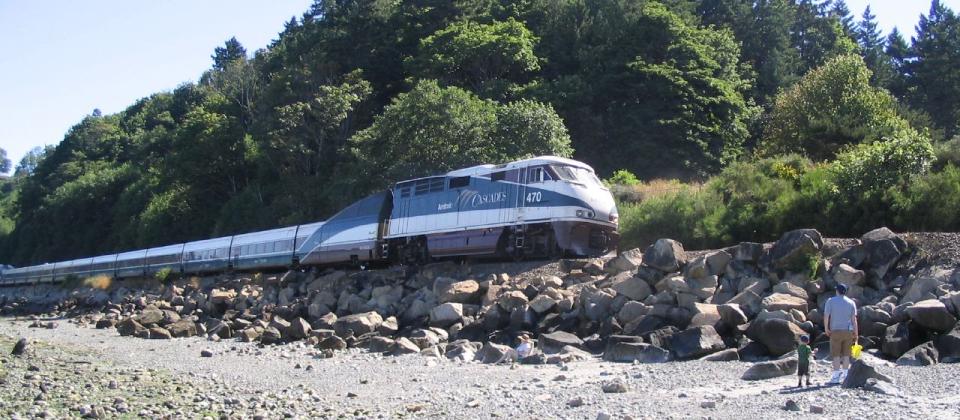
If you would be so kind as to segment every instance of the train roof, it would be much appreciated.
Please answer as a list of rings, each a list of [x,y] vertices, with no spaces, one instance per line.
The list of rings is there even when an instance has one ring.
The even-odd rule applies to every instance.
[[[583,162],[561,157],[548,155],[529,158],[498,165],[485,164],[454,170],[443,174],[424,177],[401,181],[395,184],[399,184],[411,181],[439,176],[455,177],[468,176],[475,176],[488,174],[497,170],[510,169],[521,167],[550,164],[558,164],[583,168],[593,172],[593,168]]]

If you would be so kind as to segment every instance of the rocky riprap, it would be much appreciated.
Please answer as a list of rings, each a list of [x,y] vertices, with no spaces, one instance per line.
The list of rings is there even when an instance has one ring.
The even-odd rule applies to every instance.
[[[956,266],[916,263],[916,251],[904,238],[884,228],[871,231],[858,240],[826,240],[813,229],[790,231],[773,244],[743,243],[722,250],[688,253],[677,240],[661,239],[645,250],[629,250],[612,259],[568,260],[540,265],[547,268],[512,275],[488,269],[496,265],[460,265],[450,262],[428,265],[416,272],[400,269],[358,271],[288,272],[280,276],[251,276],[184,279],[165,286],[116,287],[109,291],[86,290],[64,293],[52,308],[63,314],[85,311],[73,321],[117,330],[120,335],[154,339],[200,336],[213,340],[237,340],[268,345],[302,341],[328,358],[353,347],[391,355],[419,353],[425,356],[488,363],[512,361],[516,336],[528,331],[543,353],[522,362],[558,364],[600,355],[606,361],[652,363],[694,359],[757,362],[791,358],[799,334],[809,334],[821,358],[827,347],[822,325],[822,307],[840,282],[848,286],[849,296],[858,302],[861,342],[867,352],[908,366],[960,361],[960,329],[956,328],[960,301],[960,271]],[[790,363],[774,363],[768,368],[758,368],[758,378],[792,373]],[[3,296],[0,300],[5,312],[13,312],[32,303]]]

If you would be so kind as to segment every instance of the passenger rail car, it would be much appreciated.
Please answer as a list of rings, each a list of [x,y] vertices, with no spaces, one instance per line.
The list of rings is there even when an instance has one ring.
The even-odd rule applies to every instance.
[[[162,271],[191,275],[236,270],[248,271],[306,265],[360,264],[370,262],[424,263],[433,258],[460,256],[501,256],[519,259],[530,256],[592,256],[605,254],[617,246],[618,238],[618,214],[613,198],[587,164],[550,155],[498,165],[483,165],[452,171],[446,174],[398,182],[388,190],[370,196],[350,205],[326,221],[88,258],[0,270],[0,286],[59,282],[69,277],[83,278],[101,275],[117,278],[153,276]]]

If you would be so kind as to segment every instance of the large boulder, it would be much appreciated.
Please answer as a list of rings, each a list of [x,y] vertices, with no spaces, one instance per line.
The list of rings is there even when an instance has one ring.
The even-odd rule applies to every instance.
[[[754,363],[751,367],[747,369],[741,377],[744,380],[760,380],[796,374],[798,366],[798,360],[794,357]]]
[[[783,294],[793,296],[804,300],[808,300],[809,294],[803,288],[792,283],[786,282],[781,282],[774,286],[772,290],[774,294]]]
[[[138,315],[136,320],[142,325],[147,326],[153,324],[161,324],[164,320],[164,312],[154,307],[149,307],[145,309]]]
[[[629,272],[637,269],[642,262],[643,258],[642,252],[636,248],[621,253],[615,258],[606,263],[604,267],[604,271],[611,273]]]
[[[122,336],[136,336],[140,332],[146,330],[146,328],[132,317],[128,317],[119,322],[116,326],[118,333]]]
[[[619,362],[658,363],[666,362],[670,360],[670,352],[662,348],[647,343],[627,342],[620,341],[608,345],[603,355],[604,361]]]
[[[534,299],[530,301],[529,306],[535,313],[541,314],[550,310],[557,305],[557,301],[550,297],[545,294],[538,294]]]
[[[401,337],[395,341],[393,348],[391,350],[391,354],[395,356],[403,355],[408,354],[416,354],[420,353],[421,349],[414,343],[410,340],[404,337]]]
[[[528,296],[521,291],[516,290],[504,293],[500,295],[497,301],[498,305],[504,310],[511,313],[514,309],[525,307],[529,302]]]
[[[301,317],[296,317],[290,323],[290,325],[285,332],[285,339],[290,340],[299,340],[307,338],[310,334],[312,330],[310,323]]]
[[[709,361],[739,361],[740,357],[738,349],[734,348],[731,348],[723,350],[702,357],[698,360]]]
[[[792,310],[797,310],[803,313],[807,313],[807,303],[806,299],[787,294],[778,293],[774,293],[762,299],[762,308],[768,311],[774,311],[783,310],[788,312]]]
[[[635,301],[627,301],[618,312],[616,317],[621,325],[625,325],[639,318],[647,313],[650,308],[642,303]]]
[[[939,353],[933,341],[928,341],[909,350],[896,360],[896,364],[902,366],[926,366],[938,363],[939,359]]]
[[[712,326],[701,326],[686,329],[673,335],[670,341],[671,349],[678,359],[684,359],[695,358],[721,350],[725,348],[724,342]]]
[[[376,331],[377,327],[383,322],[383,318],[379,313],[371,311],[371,312],[349,315],[338,318],[334,324],[334,329],[337,335],[343,337],[347,337],[352,331],[352,335],[358,336]]]
[[[752,321],[747,330],[747,336],[754,341],[763,344],[771,355],[776,356],[780,356],[787,353],[796,348],[797,340],[800,335],[807,334],[800,327],[793,322],[782,319],[766,319]]]
[[[430,326],[447,327],[461,321],[463,317],[463,305],[460,303],[450,303],[448,302],[434,307],[430,312]]]
[[[558,331],[551,333],[541,334],[538,341],[542,351],[547,354],[559,353],[565,346],[571,346],[583,349],[584,348],[584,344],[583,340],[573,334],[563,331]]]
[[[643,263],[649,266],[665,272],[674,272],[679,270],[686,262],[686,256],[682,245],[680,242],[670,239],[659,239],[644,252],[643,257]]]
[[[757,314],[763,309],[762,299],[758,294],[751,290],[745,290],[726,302],[726,304],[737,304],[740,310],[749,317],[755,316]]]
[[[488,342],[476,353],[475,360],[479,361],[482,363],[499,363],[504,361],[515,360],[517,359],[516,351],[508,346]]]
[[[852,286],[863,286],[865,283],[866,275],[864,271],[856,269],[846,264],[842,263],[834,267],[833,272],[833,279],[838,283],[843,284],[849,287]]]
[[[619,279],[613,283],[612,288],[616,291],[618,295],[622,295],[630,299],[639,301],[645,299],[651,295],[652,291],[649,284],[644,280],[634,276],[630,276],[625,278]]]
[[[892,325],[887,327],[881,348],[882,353],[888,357],[896,359],[900,357],[911,348],[911,329],[908,321]]]
[[[862,358],[853,361],[843,382],[841,385],[842,388],[857,388],[862,387],[867,384],[868,379],[873,379],[892,383],[892,380],[888,377],[876,371],[876,369],[868,364]]]
[[[456,282],[442,286],[437,294],[438,303],[454,302],[455,303],[472,303],[480,298],[480,287],[478,282],[474,280],[466,280],[464,281]]]
[[[170,339],[173,337],[170,332],[166,328],[160,327],[153,327],[149,329],[149,333],[148,337],[151,339]]]
[[[721,320],[721,316],[718,310],[718,305],[699,303],[694,303],[693,316],[688,327],[710,326],[714,326]]]
[[[817,231],[813,229],[800,229],[784,233],[781,237],[773,246],[770,253],[771,262],[774,268],[800,272],[809,269],[811,260],[818,257],[820,250],[823,246],[823,242],[821,234]]]
[[[924,328],[939,332],[946,332],[951,330],[958,321],[942,302],[936,299],[929,299],[921,301],[906,309],[908,315],[913,322]]]
[[[167,325],[166,328],[173,337],[191,337],[197,335],[197,330],[196,323],[189,319],[182,319],[178,321]]]
[[[716,307],[723,323],[729,326],[734,327],[748,323],[748,318],[743,312],[738,304],[734,303],[727,303]]]
[[[940,357],[940,362],[951,363],[960,362],[960,326],[955,328],[955,329],[948,333],[938,336],[935,341],[936,348]]]
[[[931,293],[942,285],[948,283],[955,272],[956,269],[938,266],[933,266],[921,270],[917,273],[910,276],[902,291],[903,295],[899,302],[902,304],[921,301],[926,299],[936,297]]]
[[[864,243],[871,274],[876,279],[883,279],[888,271],[895,265],[900,258],[902,252],[893,240],[883,239],[882,240],[872,241]]]
[[[464,361],[471,361],[475,359],[476,354],[481,348],[479,344],[465,340],[457,340],[447,344],[445,349],[444,354],[448,359]]]

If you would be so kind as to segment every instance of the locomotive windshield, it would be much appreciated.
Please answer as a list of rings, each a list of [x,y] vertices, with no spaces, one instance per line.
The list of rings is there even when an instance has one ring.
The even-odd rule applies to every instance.
[[[590,171],[584,168],[564,165],[552,165],[551,167],[561,180],[569,182],[578,183],[584,185],[605,188],[599,179]]]

